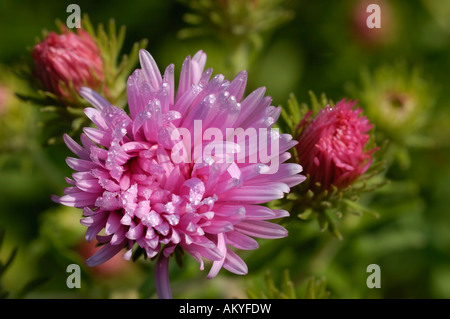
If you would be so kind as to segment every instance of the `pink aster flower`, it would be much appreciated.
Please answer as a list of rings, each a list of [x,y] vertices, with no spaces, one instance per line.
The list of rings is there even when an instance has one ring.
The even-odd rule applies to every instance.
[[[114,106],[91,89],[83,88],[80,94],[95,107],[85,109],[85,113],[98,128],[86,127],[81,137],[81,146],[68,136],[64,137],[66,144],[78,158],[67,157],[67,164],[76,171],[67,181],[71,186],[65,189],[65,195],[54,200],[65,205],[82,208],[84,217],[80,222],[87,227],[86,241],[96,238],[104,247],[86,261],[89,266],[99,265],[125,249],[124,258],[131,259],[133,247],[142,247],[149,258],[156,258],[155,279],[158,294],[162,299],[171,297],[168,273],[169,258],[178,246],[196,259],[204,270],[204,258],[213,262],[207,278],[215,277],[222,267],[236,274],[247,274],[247,266],[234,250],[257,250],[258,244],[254,238],[281,238],[288,234],[282,226],[268,221],[289,215],[285,210],[273,210],[259,204],[282,198],[291,188],[306,179],[301,174],[301,165],[284,162],[290,158],[288,150],[297,143],[289,134],[280,134],[272,128],[280,113],[280,108],[270,106],[271,97],[264,97],[265,89],[259,88],[243,99],[247,76],[246,71],[241,72],[230,83],[220,74],[211,79],[212,69],[204,70],[207,55],[199,50],[192,58],[188,55],[182,66],[177,90],[175,90],[174,65],[169,65],[162,76],[151,55],[146,50],[140,50],[141,69],[135,70],[128,80],[127,87],[129,114]],[[236,142],[230,138],[228,128],[245,129],[249,136]],[[258,143],[249,135],[266,130],[270,133],[257,135]],[[215,140],[205,140],[206,133],[214,131]],[[275,159],[279,165],[272,169],[266,164]],[[206,152],[211,146],[232,146],[216,147],[214,152]],[[244,148],[248,151],[244,154],[238,150]],[[267,149],[276,150],[268,154]]]
[[[312,184],[319,183],[323,189],[328,189],[333,185],[341,189],[349,185],[360,176],[366,172],[372,162],[371,155],[376,149],[366,150],[366,144],[370,137],[368,133],[372,126],[367,118],[361,115],[362,110],[359,108],[353,109],[357,101],[346,101],[342,99],[333,107],[328,106],[320,110],[314,118],[310,120],[311,113],[310,111],[298,126],[302,129],[297,147],[299,162],[303,167],[306,174],[308,174]]]
[[[77,93],[83,86],[87,86],[97,90],[104,78],[102,62],[99,49],[89,34],[82,29],[78,29],[78,34],[65,30],[60,35],[52,32],[40,43],[34,47],[32,54],[35,64],[35,75],[42,83],[45,89],[55,94],[62,100],[74,100],[69,91],[70,84]]]

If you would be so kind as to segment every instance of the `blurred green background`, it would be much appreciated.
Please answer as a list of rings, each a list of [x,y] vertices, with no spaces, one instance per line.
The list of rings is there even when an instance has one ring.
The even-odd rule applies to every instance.
[[[450,135],[450,2],[446,0],[400,1],[248,1],[269,8],[244,15],[237,12],[215,16],[208,10],[201,12],[195,7],[210,1],[76,1],[94,25],[114,19],[117,25],[128,27],[123,52],[129,52],[133,42],[148,38],[148,48],[161,69],[174,62],[179,73],[184,56],[202,49],[208,54],[207,66],[232,78],[242,66],[249,71],[247,94],[261,85],[267,87],[267,94],[273,96],[273,105],[285,106],[290,93],[295,93],[299,101],[309,103],[309,90],[336,101],[344,97],[356,99],[375,124],[380,141],[388,138],[391,142],[386,153],[388,185],[360,200],[379,214],[379,219],[370,215],[346,216],[339,223],[344,237],[341,241],[319,230],[315,222],[292,222],[285,226],[289,231],[289,238],[269,241],[260,240],[259,250],[239,253],[249,266],[249,275],[240,277],[222,270],[217,278],[209,281],[192,258],[186,257],[182,270],[173,262],[170,270],[174,298],[247,298],[249,292],[270,295],[270,286],[265,279],[269,271],[275,287],[283,287],[283,274],[287,269],[298,297],[305,297],[309,278],[325,279],[330,298],[450,298],[450,211],[448,207],[450,171],[449,157]],[[30,59],[29,54],[37,38],[42,38],[42,30],[57,30],[54,20],[67,21],[66,7],[74,1],[0,1],[0,227],[4,232],[0,253],[0,291],[13,298],[154,298],[153,263],[141,260],[135,263],[121,261],[120,256],[102,267],[91,269],[83,266],[83,261],[95,248],[84,243],[84,228],[79,222],[81,211],[59,206],[51,202],[50,194],[61,194],[65,176],[72,174],[63,159],[71,153],[60,145],[44,146],[39,138],[42,131],[39,108],[14,98],[13,91],[24,89],[24,84],[14,74],[13,70]],[[354,21],[367,3],[380,3],[382,29],[369,29]],[[66,284],[68,265],[74,263],[82,266],[81,289],[69,289]],[[405,95],[408,102],[379,115],[384,94]],[[366,284],[368,264],[379,264],[381,271],[381,288],[369,289]],[[401,126],[392,128],[390,113],[400,111],[412,116]],[[10,266],[3,268],[13,253]]]

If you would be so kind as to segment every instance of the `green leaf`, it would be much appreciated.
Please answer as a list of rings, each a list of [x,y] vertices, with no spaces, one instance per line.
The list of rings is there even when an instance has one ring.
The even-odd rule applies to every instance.
[[[183,268],[184,264],[184,249],[177,245],[174,252],[175,258],[176,263],[178,264],[180,268]]]
[[[354,213],[360,214],[363,213],[369,214],[375,217],[375,218],[379,218],[379,214],[375,211],[368,208],[352,200],[348,199],[343,199],[343,203],[346,205],[347,209]]]
[[[306,299],[324,299],[329,297],[330,293],[327,289],[327,285],[326,281],[324,277],[317,279],[314,276],[308,279],[308,280],[306,289],[304,297]]]
[[[0,229],[0,249],[1,251],[1,247],[3,243],[3,242],[6,232],[4,229]]]
[[[315,291],[315,278],[313,277],[308,280],[306,291],[305,294],[305,299],[315,299],[316,296]]]
[[[0,278],[3,274],[11,264],[13,261],[17,253],[18,249],[18,247],[15,247],[9,257],[5,264],[0,264]]]
[[[296,299],[297,297],[294,285],[295,284],[291,281],[289,271],[287,268],[284,272],[284,277],[282,283],[282,290],[288,299]]]
[[[34,279],[27,283],[18,294],[16,297],[17,298],[22,298],[28,294],[29,293],[38,288],[50,280],[50,276],[43,276]]]
[[[318,220],[320,231],[324,232],[324,231],[328,229],[329,223],[327,218],[325,214],[323,213],[319,213],[318,216],[317,220]]]
[[[135,262],[142,256],[144,256],[145,258],[146,254],[145,249],[139,246],[138,246],[134,252],[133,253],[132,257],[132,261]]]
[[[335,221],[330,217],[328,217],[329,229],[332,234],[337,238],[342,241],[343,237],[337,226]]]
[[[307,220],[310,219],[312,214],[313,214],[313,210],[311,208],[307,208],[306,210],[301,213],[297,215],[297,217],[303,220]]]

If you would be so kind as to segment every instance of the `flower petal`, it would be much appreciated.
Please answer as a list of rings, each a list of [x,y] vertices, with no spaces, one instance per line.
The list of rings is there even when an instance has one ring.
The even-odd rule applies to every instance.
[[[98,266],[99,265],[107,261],[113,257],[122,250],[125,246],[125,242],[122,243],[124,244],[116,245],[111,245],[111,243],[108,243],[104,245],[101,249],[92,256],[86,260],[85,264],[90,267]]]
[[[139,51],[140,63],[142,67],[142,71],[148,83],[152,89],[154,91],[158,90],[159,87],[162,83],[162,79],[161,74],[155,61],[149,52],[142,49]]]
[[[93,90],[87,87],[82,87],[79,92],[81,96],[87,100],[91,105],[95,107],[99,110],[101,111],[105,106],[108,106],[112,104],[102,96]]]
[[[234,226],[235,230],[247,235],[260,238],[273,239],[286,237],[288,233],[286,229],[280,225],[269,222],[257,220],[248,220],[240,223]]]
[[[218,194],[219,200],[226,202],[233,201],[239,203],[255,204],[259,204],[269,202],[276,199],[280,199],[284,197],[284,193],[286,193],[290,191],[289,187],[283,183],[274,182],[270,182],[263,185],[245,185],[239,188],[234,188],[222,194]]]
[[[217,246],[223,257],[220,260],[214,261],[209,273],[207,276],[208,279],[214,278],[218,273],[222,267],[225,261],[227,250],[225,238],[225,235],[221,233],[217,235]]]
[[[87,160],[89,160],[89,151],[82,147],[71,138],[68,134],[64,134],[63,137],[65,143],[70,150],[76,155],[80,158]]]
[[[228,244],[238,249],[245,250],[253,250],[258,248],[259,246],[258,242],[254,239],[246,235],[245,235],[238,231],[231,231],[226,233],[227,239],[227,244]]]
[[[227,253],[223,267],[229,271],[236,274],[240,275],[244,275],[248,273],[248,268],[245,262],[234,252],[230,249],[229,250],[228,248]]]

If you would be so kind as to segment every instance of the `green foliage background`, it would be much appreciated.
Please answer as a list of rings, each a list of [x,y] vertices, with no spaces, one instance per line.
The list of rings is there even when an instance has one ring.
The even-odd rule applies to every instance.
[[[259,240],[260,249],[240,254],[249,266],[249,275],[240,277],[222,270],[217,278],[209,281],[192,258],[186,256],[183,268],[171,263],[171,279],[174,298],[185,298],[311,297],[348,298],[450,298],[450,212],[448,202],[450,191],[449,145],[450,141],[450,4],[445,0],[386,1],[381,3],[383,37],[368,43],[368,34],[357,37],[352,21],[357,0],[329,1],[275,1],[273,8],[282,8],[279,24],[264,26],[271,20],[263,15],[256,20],[262,25],[256,37],[240,38],[230,30],[201,22],[196,28],[205,32],[191,32],[192,24],[197,23],[193,1],[78,1],[83,14],[87,12],[93,24],[107,24],[110,18],[128,28],[123,51],[128,53],[133,43],[146,37],[147,47],[161,68],[174,62],[179,73],[184,57],[202,48],[208,55],[207,67],[213,67],[215,74],[222,73],[229,77],[236,75],[238,67],[245,66],[249,74],[247,94],[260,86],[265,86],[275,105],[286,106],[290,93],[294,93],[300,102],[309,102],[309,92],[324,93],[335,102],[344,97],[360,100],[360,107],[367,108],[377,96],[376,85],[365,86],[361,72],[376,73],[381,67],[403,64],[408,68],[418,67],[426,90],[412,90],[421,96],[416,99],[435,105],[414,115],[424,119],[424,125],[404,134],[422,136],[427,142],[414,144],[395,141],[388,156],[387,185],[359,200],[380,215],[347,216],[338,221],[343,240],[321,232],[315,221],[294,220],[284,225],[290,232],[287,238],[269,241]],[[44,147],[40,136],[46,128],[39,124],[42,114],[36,106],[20,101],[10,94],[4,111],[0,111],[0,229],[5,231],[0,250],[0,291],[4,297],[20,298],[154,298],[153,263],[142,260],[132,263],[115,262],[117,269],[111,273],[84,267],[81,251],[85,229],[79,222],[81,211],[58,206],[50,201],[50,194],[61,194],[65,177],[71,173],[63,160],[70,152],[58,143]],[[55,19],[66,21],[66,7],[74,1],[0,1],[0,84],[12,91],[28,89],[14,74],[13,69],[30,60],[30,50],[43,29],[56,30]],[[82,267],[82,284],[80,290],[66,287],[67,266],[74,262]],[[366,285],[368,264],[378,264],[381,269],[381,289],[369,289]],[[387,78],[410,76],[394,68]],[[237,41],[249,41],[250,51],[242,51]],[[6,269],[4,267],[16,247],[17,251]]]

